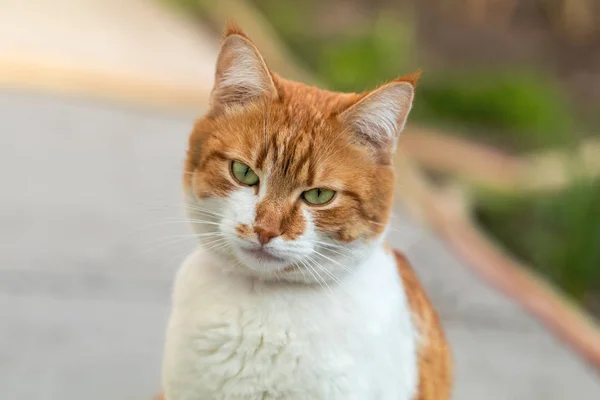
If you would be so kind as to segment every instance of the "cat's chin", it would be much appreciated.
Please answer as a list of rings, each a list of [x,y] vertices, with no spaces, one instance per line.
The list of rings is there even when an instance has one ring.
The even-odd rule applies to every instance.
[[[287,268],[291,265],[292,261],[283,258],[279,256],[263,250],[259,248],[243,247],[239,247],[232,250],[237,263],[237,269],[239,273],[253,276],[258,278],[267,279],[275,278]]]
[[[285,264],[289,263],[285,259],[281,257],[276,255],[260,246],[254,247],[240,247],[240,251],[247,257],[251,260],[254,260],[262,264]]]

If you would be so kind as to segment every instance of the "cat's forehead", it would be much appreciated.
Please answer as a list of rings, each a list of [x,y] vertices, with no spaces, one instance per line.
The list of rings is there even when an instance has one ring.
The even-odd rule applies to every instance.
[[[273,181],[281,181],[282,186],[286,181],[291,185],[301,183],[311,186],[321,179],[332,179],[337,168],[332,163],[339,166],[340,160],[335,160],[337,151],[346,146],[347,138],[335,133],[341,128],[334,121],[315,110],[310,108],[292,110],[290,109],[276,115],[271,114],[271,118],[264,123],[260,128],[264,127],[264,132],[257,135],[256,144],[250,148],[254,164],[258,169],[268,173]],[[267,112],[266,118],[270,117]]]
[[[318,143],[347,138],[337,134],[340,129],[340,123],[337,117],[339,113],[347,108],[355,99],[356,95],[332,92],[295,82],[285,80],[277,77],[276,81],[278,94],[278,98],[254,102],[223,116],[222,120],[233,135],[244,135],[246,140],[266,139],[270,138],[277,141],[284,139],[294,142],[301,138],[307,138]]]
[[[320,111],[313,107],[292,108],[289,104],[275,104],[270,106],[258,105],[239,114],[230,116],[224,125],[222,144],[235,156],[239,157],[259,172],[268,177],[269,183],[284,189],[294,190],[299,186],[309,187],[323,183],[342,186],[352,173],[360,172],[361,164],[367,159],[356,146],[351,146],[349,137],[335,118]]]

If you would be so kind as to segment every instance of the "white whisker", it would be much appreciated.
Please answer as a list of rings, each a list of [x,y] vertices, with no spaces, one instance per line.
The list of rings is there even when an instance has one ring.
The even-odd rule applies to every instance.
[[[143,226],[133,230],[133,232],[137,232],[148,229],[166,225],[175,224],[196,224],[217,225],[221,225],[213,221],[202,220],[190,219],[171,219],[157,222]]]
[[[315,259],[311,258],[309,259],[314,262],[313,266],[314,265],[321,269],[324,272],[334,281],[345,291],[349,294],[349,292],[343,282],[336,276],[330,271],[328,270]]]
[[[188,205],[187,208],[194,211],[204,213],[210,215],[216,216],[218,217],[225,218],[225,215],[222,214],[208,209],[196,206]]]
[[[224,236],[219,232],[213,232],[205,234],[200,234],[193,233],[189,234],[175,235],[164,238],[156,239],[158,240],[153,240],[148,243],[151,247],[144,251],[154,250],[159,249],[167,245],[174,244],[190,239],[199,239],[202,237],[207,236],[211,237],[216,236]]]
[[[299,260],[307,270],[313,278],[314,279],[316,283],[318,283],[320,287],[324,290],[326,290],[321,281],[317,275],[315,275],[314,270],[309,264],[305,263],[305,261],[301,260]]]
[[[188,220],[189,223],[194,224],[200,224],[213,225],[220,226],[221,224],[216,222],[203,220],[198,220],[192,219],[194,220]]]
[[[203,248],[207,251],[216,251],[229,245],[229,238],[225,237],[226,238],[221,238],[211,241],[207,243],[203,243]]]
[[[336,261],[330,258],[315,250],[313,250],[314,254],[315,254],[335,264],[344,270],[348,272],[352,272],[352,270]]]
[[[148,248],[140,252],[140,254],[144,254],[149,252],[151,251],[155,251],[165,247],[166,246],[174,245],[179,243],[183,243],[187,240],[193,239],[195,237],[191,236],[187,236],[185,237],[181,237],[173,239],[174,238],[169,238],[169,239],[159,244],[151,244],[151,247]]]
[[[346,248],[340,246],[332,247],[331,248],[325,243],[319,242],[315,242],[316,245],[323,247],[323,250],[338,254],[344,257],[348,257],[354,261],[358,261],[357,260],[352,251]]]
[[[309,261],[311,260],[307,259],[306,260],[307,264],[311,270],[315,273],[318,278],[318,282],[322,282],[321,288],[322,286],[324,289],[323,284],[327,289],[327,291],[331,294],[333,294],[333,291],[325,279],[323,279],[321,275],[319,273],[312,265]]]
[[[180,208],[193,210],[197,211],[201,211],[212,215],[220,217],[224,217],[224,214],[209,209],[196,204],[192,204],[185,202],[175,202],[177,203],[172,203],[156,204],[162,207]],[[151,204],[148,206],[152,206]]]
[[[294,265],[298,270],[301,274],[304,281],[306,282],[307,280],[302,267],[296,263],[291,264]]]

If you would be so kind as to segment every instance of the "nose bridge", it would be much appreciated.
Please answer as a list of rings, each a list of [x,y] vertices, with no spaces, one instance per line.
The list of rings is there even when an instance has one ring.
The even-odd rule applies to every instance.
[[[264,230],[280,234],[281,230],[283,210],[284,206],[281,200],[267,194],[260,202],[257,206],[256,211],[255,226],[259,227]]]

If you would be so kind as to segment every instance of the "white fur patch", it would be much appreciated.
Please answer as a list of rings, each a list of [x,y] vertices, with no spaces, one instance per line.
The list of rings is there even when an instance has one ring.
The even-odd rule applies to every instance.
[[[316,285],[264,282],[240,275],[226,273],[228,260],[200,248],[186,260],[177,277],[173,300],[173,308],[168,329],[163,368],[163,383],[166,396],[169,400],[374,400],[412,400],[416,392],[418,376],[415,335],[405,294],[402,288],[393,256],[378,246],[353,274],[345,276],[341,284],[331,284],[328,291]]]

